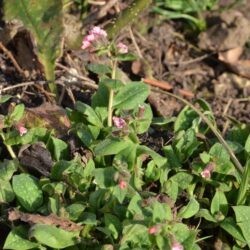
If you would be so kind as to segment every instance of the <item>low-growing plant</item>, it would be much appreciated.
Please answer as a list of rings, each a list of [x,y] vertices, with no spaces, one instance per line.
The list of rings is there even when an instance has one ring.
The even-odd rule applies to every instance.
[[[134,55],[128,52],[129,48],[124,43],[108,42],[106,31],[94,26],[84,38],[82,48],[101,57],[106,64],[89,64],[87,68],[99,77],[99,88],[93,96],[90,105],[77,101],[74,109],[66,108],[71,124],[70,134],[75,136],[79,146],[84,149],[85,155],[81,155],[77,150],[71,158],[68,145],[45,129],[31,128],[19,123],[24,111],[24,105],[17,105],[4,117],[0,120],[0,134],[3,142],[13,159],[0,162],[0,186],[1,218],[8,226],[9,232],[4,244],[3,249],[113,249],[176,249],[202,249],[218,239],[234,249],[243,249],[250,246],[249,229],[248,225],[250,211],[249,204],[250,128],[243,124],[236,126],[228,132],[227,138],[223,139],[216,127],[215,119],[208,103],[201,99],[197,100],[195,107],[188,103],[175,119],[155,119],[150,106],[146,101],[151,89],[142,82],[125,81],[120,78],[118,67],[120,62],[135,59]],[[21,145],[34,144],[39,141],[43,143],[53,162],[49,173],[39,171],[34,174],[20,161],[15,152]],[[159,130],[163,138],[167,130],[173,130],[173,138],[163,145],[157,152],[142,143],[141,136]],[[0,102],[6,101],[11,97],[2,96]]]

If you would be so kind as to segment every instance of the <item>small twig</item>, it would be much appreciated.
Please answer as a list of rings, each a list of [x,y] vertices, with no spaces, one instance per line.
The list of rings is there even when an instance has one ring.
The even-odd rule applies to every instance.
[[[14,66],[21,75],[25,77],[25,73],[21,68],[10,51],[1,43],[3,42],[0,42],[0,48],[7,56],[12,62]]]
[[[6,91],[21,87],[31,86],[37,84],[45,84],[48,82],[44,81],[40,81],[36,82],[32,81],[33,82],[25,82],[13,85],[14,86],[9,86],[4,88],[0,91],[5,92],[6,92]]]
[[[129,31],[132,42],[135,48],[140,59],[144,58],[143,57],[143,56],[139,47],[134,36],[131,26],[129,26]]]
[[[196,58],[185,61],[173,62],[168,62],[169,65],[173,65],[173,66],[177,65],[182,66],[194,63],[199,62],[215,54],[216,53],[209,53],[211,54],[206,54]]]
[[[241,164],[238,160],[237,158],[220,133],[213,125],[207,117],[197,108],[192,104],[186,100],[174,94],[158,89],[153,89],[153,91],[158,92],[162,94],[167,95],[173,97],[182,102],[188,106],[196,112],[208,126],[215,135],[220,142],[224,147],[229,154],[236,168],[239,172],[241,174],[242,174],[244,170]]]
[[[56,63],[56,65],[57,67],[62,69],[66,71],[71,75],[81,80],[85,81],[85,83],[84,84],[89,87],[93,89],[98,89],[98,85],[96,84],[95,83],[95,82],[88,78],[83,76],[81,76],[77,74],[71,72],[70,69],[63,65],[59,63]]]

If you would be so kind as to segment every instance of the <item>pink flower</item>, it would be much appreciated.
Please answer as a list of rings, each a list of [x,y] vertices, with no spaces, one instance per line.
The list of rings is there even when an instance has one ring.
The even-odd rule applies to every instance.
[[[82,47],[80,48],[85,49],[86,49],[91,46],[94,44],[92,43],[98,42],[99,39],[103,37],[107,37],[107,35],[106,31],[97,26],[93,27],[89,32],[88,35],[85,36],[82,43]]]
[[[117,44],[118,51],[120,54],[124,54],[128,53],[128,46],[121,42]]]
[[[153,226],[148,229],[148,233],[152,235],[153,234],[154,235],[158,233],[158,227],[157,226]]]
[[[25,128],[22,124],[18,124],[17,126],[16,124],[16,128],[18,131],[20,136],[22,136],[28,132],[27,128]]]
[[[127,182],[123,180],[120,180],[119,183],[120,190],[121,189],[123,190],[127,188]]]
[[[91,46],[91,43],[89,41],[85,40],[83,40],[82,44],[81,49],[83,49],[83,50]]]
[[[212,172],[214,171],[215,165],[212,161],[211,163],[209,163],[201,173],[202,178],[206,179],[210,179],[211,177]]]
[[[94,34],[92,35],[98,36],[107,37],[107,35],[106,31],[102,29],[98,26],[94,26],[90,31],[89,34]]]
[[[113,116],[112,121],[113,119],[114,126],[117,128],[122,129],[126,124],[125,120],[119,117]]]
[[[184,250],[184,247],[178,242],[176,241],[172,244],[171,249],[172,250]]]

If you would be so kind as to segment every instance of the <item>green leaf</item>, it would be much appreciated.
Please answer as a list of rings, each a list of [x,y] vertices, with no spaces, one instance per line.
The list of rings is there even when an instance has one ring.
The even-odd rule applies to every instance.
[[[103,64],[91,63],[92,64],[88,64],[87,67],[88,70],[99,75],[105,75],[112,72],[111,68],[108,66]]]
[[[16,105],[14,109],[10,115],[10,120],[14,122],[18,122],[23,116],[25,107],[23,104],[18,104],[20,105]]]
[[[127,54],[118,54],[117,56],[117,60],[120,61],[135,61],[137,59],[137,55],[136,57],[135,55],[130,53],[125,53]]]
[[[162,188],[162,192],[166,193],[173,201],[176,201],[177,200],[179,188],[178,187],[178,183],[172,179],[169,179],[163,183]]]
[[[29,29],[36,41],[38,53],[38,57],[41,63],[43,64],[47,80],[54,81],[55,77],[54,70],[55,66],[55,62],[57,58],[61,53],[61,47],[63,28],[63,8],[62,1],[54,0],[44,0],[39,2],[38,5],[36,1],[30,0],[8,0],[4,2],[5,17],[9,20],[16,19],[21,20],[25,27]]]
[[[230,161],[230,156],[224,147],[219,143],[215,143],[210,149],[209,153],[212,157],[214,162],[220,164]]]
[[[62,159],[68,158],[69,153],[68,150],[68,144],[62,140],[59,139],[52,136],[49,141],[48,146],[48,147],[52,153],[53,157],[56,161],[58,161]]]
[[[95,169],[93,174],[94,174],[96,184],[101,188],[106,188],[114,185],[115,184],[114,179],[114,175],[116,172],[116,170],[112,167],[106,167],[104,168],[99,168]]]
[[[14,200],[15,196],[14,192],[13,191],[10,183],[8,182],[10,181],[0,180],[0,203],[8,203]]]
[[[131,146],[132,144],[132,142],[127,140],[123,140],[116,138],[109,138],[102,141],[98,144],[96,146],[94,149],[94,151],[95,155],[100,156],[111,155],[115,155],[117,154],[124,149]]]
[[[89,125],[87,126],[83,124],[80,124],[82,125],[78,128],[77,129],[76,133],[79,138],[84,144],[86,146],[90,148],[94,140],[98,137],[100,130],[98,127]]]
[[[122,82],[122,81],[115,79],[105,78],[104,80],[103,78],[99,84],[102,84],[105,85],[110,91],[111,89],[116,91],[125,86],[124,85]]]
[[[15,175],[12,180],[12,184],[14,192],[16,195],[17,199],[24,208],[29,211],[32,212],[39,208],[42,204],[43,202],[43,195],[42,191],[39,186],[38,182],[33,176],[24,173],[19,175]]]
[[[174,132],[176,132],[176,133],[182,130],[184,130],[184,131],[188,129],[192,126],[193,120],[198,117],[197,113],[196,112],[189,108],[189,105],[182,109],[182,110],[177,117],[177,118],[174,123]]]
[[[115,216],[111,214],[107,213],[105,213],[104,216],[105,227],[109,229],[112,234],[115,240],[116,239],[117,239],[122,230],[122,226],[118,218]]]
[[[92,96],[92,100],[91,105],[93,108],[100,107],[106,107],[108,106],[109,98],[109,90],[107,86],[101,82],[99,83],[98,89],[94,95]]]
[[[183,172],[180,172],[176,174],[170,178],[172,180],[176,182],[181,189],[185,189],[190,185],[193,180],[193,176],[191,174]]]
[[[126,196],[128,190],[127,188],[123,189],[122,189],[117,185],[113,188],[113,192],[112,193],[114,197],[116,197],[120,204],[122,204],[122,203],[124,200]]]
[[[80,203],[76,203],[69,205],[66,209],[66,210],[69,214],[69,219],[73,221],[75,221],[79,220],[83,213],[86,207],[86,206]]]
[[[152,110],[150,105],[146,104],[143,104],[143,109],[144,109],[142,117],[136,117],[135,122],[136,122],[135,127],[136,125],[136,132],[137,134],[141,134],[147,132],[151,124],[153,116]]]
[[[113,107],[117,109],[120,109],[127,110],[136,108],[145,101],[149,94],[149,86],[141,82],[132,82],[127,84],[122,88],[119,91],[115,96],[114,99]]]
[[[247,139],[245,143],[245,147],[244,147],[246,152],[249,154],[250,154],[250,134],[247,138]]]
[[[2,180],[9,181],[12,177],[13,173],[17,171],[18,167],[19,164],[17,160],[8,160],[6,159],[2,162],[0,162],[0,179]]]
[[[153,223],[164,223],[166,221],[171,221],[173,218],[171,209],[168,204],[165,203],[161,203],[157,201],[155,201],[152,206],[153,208],[153,215],[152,219]]]
[[[200,207],[199,204],[196,199],[192,197],[189,202],[186,206],[182,207],[178,213],[178,217],[181,218],[187,219],[192,217],[193,216],[198,212]]]
[[[11,230],[6,239],[4,244],[3,249],[21,250],[25,250],[37,248],[39,245],[39,244],[28,240],[28,230],[23,226],[18,226]]]
[[[91,124],[97,126],[101,128],[103,126],[101,121],[92,107],[86,104],[79,101],[77,101],[75,105],[76,110],[83,114],[85,116],[87,121]]]
[[[197,212],[196,217],[201,217],[208,221],[212,222],[217,223],[217,220],[213,217],[209,211],[210,210],[204,209],[200,209],[198,213]]]
[[[10,95],[0,95],[0,104],[7,102],[12,96]]]
[[[213,215],[214,215],[219,212],[220,212],[225,216],[227,215],[228,209],[228,204],[227,199],[224,193],[224,192],[221,191],[217,189],[215,194],[211,202],[211,206],[210,210]]]
[[[246,243],[246,242],[239,227],[236,224],[235,220],[231,217],[228,217],[220,223],[220,227],[222,228],[232,236],[233,236],[233,238],[245,243]]]
[[[29,235],[30,237],[34,237],[36,240],[42,244],[52,248],[62,249],[77,244],[78,242],[77,238],[79,234],[79,232],[70,232],[53,226],[41,224],[36,224],[30,229],[30,233]]]
[[[163,147],[163,151],[168,160],[168,165],[169,163],[170,168],[181,168],[182,166],[179,159],[178,158],[174,151],[172,146],[170,145],[166,145],[168,146]]]
[[[123,236],[121,240],[121,245],[122,245],[127,242],[131,242],[133,246],[134,245],[141,246],[149,245],[150,243],[149,238],[148,229],[145,225],[137,224],[128,224],[130,225],[125,225],[123,228],[123,233],[122,231]]]
[[[232,207],[235,213],[237,225],[239,226],[246,241],[248,245],[249,248],[250,246],[250,226],[249,228],[250,222],[250,207],[248,206],[234,206]]]

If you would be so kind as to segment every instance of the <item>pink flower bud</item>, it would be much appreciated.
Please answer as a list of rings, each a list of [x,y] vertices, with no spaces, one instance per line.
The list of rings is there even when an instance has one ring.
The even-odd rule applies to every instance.
[[[84,39],[84,41],[92,42],[92,41],[96,40],[96,36],[94,34],[91,34],[87,35]]]
[[[85,40],[83,40],[82,44],[81,49],[83,49],[83,50],[91,46],[91,43],[89,41]]]
[[[22,136],[28,132],[27,128],[25,128],[22,124],[18,124],[17,123],[16,128],[18,131],[20,136]]]
[[[119,44],[118,42],[117,49],[118,47],[118,52],[122,54],[124,54],[128,53],[128,46],[121,42]]]
[[[125,120],[119,117],[113,116],[112,121],[113,119],[114,126],[117,128],[122,129],[126,124]]]
[[[127,188],[127,182],[123,180],[120,180],[119,183],[120,190],[121,189],[123,190]]]
[[[92,35],[98,36],[107,37],[107,35],[106,31],[97,26],[95,26],[90,30],[89,34],[94,34]]]
[[[184,247],[178,242],[176,241],[172,244],[171,249],[172,250],[184,250]]]
[[[211,163],[209,163],[201,173],[202,178],[206,179],[210,179],[211,177],[212,172],[214,171],[215,165],[212,161]]]
[[[158,227],[157,226],[153,226],[149,228],[148,231],[149,234],[154,235],[158,233]]]

